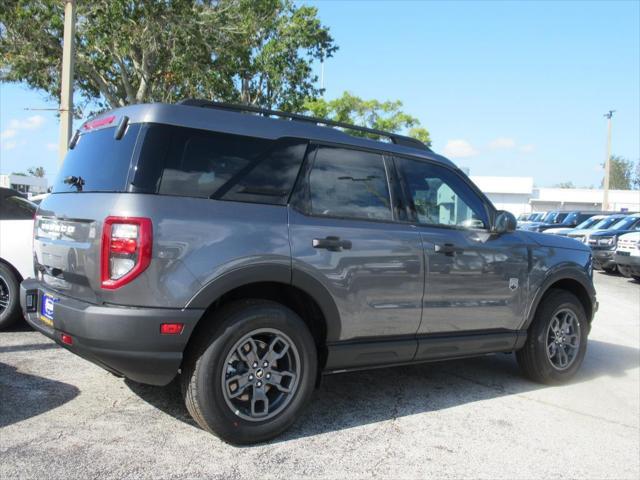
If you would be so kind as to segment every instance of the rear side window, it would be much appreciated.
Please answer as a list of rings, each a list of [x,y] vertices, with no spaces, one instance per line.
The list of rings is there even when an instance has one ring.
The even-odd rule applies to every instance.
[[[72,192],[118,192],[125,191],[132,157],[140,125],[134,124],[128,126],[124,136],[119,140],[114,139],[115,127],[101,129],[83,134],[79,138],[74,148],[68,151],[61,169],[52,187],[53,193]],[[73,177],[82,181],[76,182],[71,181]]]
[[[9,197],[4,197],[0,199],[0,220],[20,220],[33,219],[37,208],[37,206],[31,202],[23,198],[16,196],[11,196]]]
[[[347,218],[391,221],[393,217],[386,171],[382,155],[350,149],[321,146],[317,151],[308,179],[308,209],[312,215]]]
[[[306,141],[295,139],[284,139],[272,140],[165,125],[149,125],[145,133],[135,176],[132,183],[134,191],[184,196],[285,205],[306,151]]]

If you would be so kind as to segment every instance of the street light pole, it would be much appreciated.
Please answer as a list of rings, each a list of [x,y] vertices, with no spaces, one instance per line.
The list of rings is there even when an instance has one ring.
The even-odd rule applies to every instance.
[[[66,154],[69,141],[71,137],[73,117],[73,94],[74,60],[75,20],[75,0],[65,0],[62,69],[61,79],[60,110],[59,164],[61,164]]]
[[[609,211],[609,202],[608,198],[609,194],[610,172],[611,143],[612,121],[612,117],[615,110],[611,110],[603,116],[608,119],[607,147],[606,157],[605,164],[605,169],[603,185],[604,192],[603,196],[602,211]]]

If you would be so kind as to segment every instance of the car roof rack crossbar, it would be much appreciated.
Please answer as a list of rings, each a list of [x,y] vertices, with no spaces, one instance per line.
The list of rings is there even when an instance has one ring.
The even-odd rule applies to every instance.
[[[310,123],[323,126],[329,126],[376,135],[390,139],[393,144],[426,150],[428,150],[427,146],[419,140],[414,138],[394,133],[370,128],[353,125],[352,124],[303,115],[247,105],[236,104],[197,99],[186,99],[178,102],[179,105],[218,109],[239,112],[247,112],[254,113],[269,117],[273,116],[283,118]]]

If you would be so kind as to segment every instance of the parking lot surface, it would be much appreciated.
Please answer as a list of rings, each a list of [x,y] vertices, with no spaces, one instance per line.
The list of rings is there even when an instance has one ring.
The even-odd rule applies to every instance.
[[[241,448],[230,446],[198,428],[186,413],[176,384],[161,388],[140,385],[117,378],[70,353],[25,326],[9,332],[0,332],[0,478],[196,478],[368,478],[372,477],[417,478],[432,476],[443,478],[638,478],[640,474],[640,284],[631,280],[595,272],[600,305],[591,334],[584,366],[572,384],[556,387],[539,386],[521,378],[513,355],[498,355],[466,360],[360,372],[325,377],[305,415],[284,436],[267,444]]]

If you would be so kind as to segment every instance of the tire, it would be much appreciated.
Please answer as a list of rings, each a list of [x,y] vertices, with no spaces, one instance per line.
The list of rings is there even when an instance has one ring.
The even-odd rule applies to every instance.
[[[223,307],[203,320],[206,326],[197,333],[199,337],[187,353],[181,376],[183,397],[189,413],[202,428],[230,443],[237,444],[259,443],[275,437],[291,426],[309,401],[314,388],[317,371],[317,356],[315,342],[303,320],[293,311],[278,303],[261,300],[242,300]],[[257,368],[253,367],[254,353],[260,363]],[[262,368],[267,359],[271,364],[266,368]],[[248,335],[253,341],[247,340]]]
[[[22,318],[19,296],[19,279],[12,269],[5,264],[0,263],[0,330],[5,329],[14,324]]]
[[[546,384],[558,384],[566,382],[572,378],[580,368],[586,352],[589,329],[587,318],[583,307],[577,297],[566,291],[553,289],[542,299],[528,333],[527,339],[523,348],[516,353],[517,360],[525,376],[534,381]],[[554,332],[555,319],[559,319],[560,325],[563,318],[571,319],[572,325],[570,334],[561,334],[567,343],[558,345],[553,339],[557,337]],[[566,365],[561,365],[563,359],[568,361]],[[547,354],[548,347],[550,354],[554,352],[553,356]],[[571,346],[578,346],[575,351]]]
[[[612,266],[614,267],[610,267],[604,268],[603,266],[603,269],[606,273],[611,274],[616,273],[617,269],[617,266]]]
[[[631,275],[631,276],[635,281],[640,282],[640,275]]]

